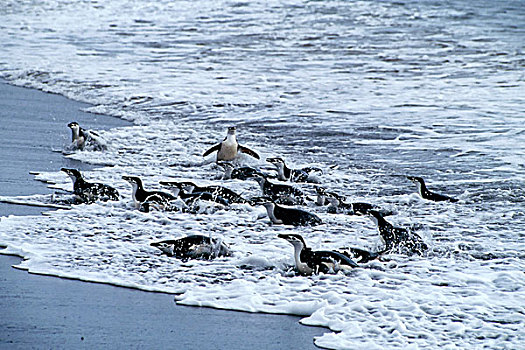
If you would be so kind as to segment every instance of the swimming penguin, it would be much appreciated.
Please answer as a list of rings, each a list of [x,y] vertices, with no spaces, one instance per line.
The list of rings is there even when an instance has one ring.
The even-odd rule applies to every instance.
[[[187,194],[208,193],[213,196],[218,197],[226,201],[230,204],[234,203],[245,204],[249,202],[238,194],[231,190],[225,187],[221,186],[210,186],[200,187],[192,182],[188,181],[179,182],[173,181],[161,181],[160,184],[164,186],[178,188],[182,190]]]
[[[322,224],[322,220],[316,215],[306,211],[300,209],[294,208],[290,208],[281,206],[270,200],[262,198],[256,203],[262,205],[266,208],[268,216],[274,224],[282,224],[287,225],[302,226],[317,225]]]
[[[413,182],[418,186],[418,191],[420,195],[423,199],[425,199],[433,201],[443,201],[456,202],[459,200],[458,199],[432,192],[428,190],[424,181],[423,178],[414,176],[407,176],[408,179]]]
[[[372,252],[361,248],[351,247],[349,248],[342,248],[339,252],[347,256],[351,259],[356,261],[359,263],[366,263],[372,260],[374,260],[378,258],[385,251],[376,252]]]
[[[286,204],[304,204],[304,193],[300,190],[292,186],[283,184],[278,184],[272,183],[262,176],[257,175],[253,177],[259,184],[261,188],[263,196],[268,196],[277,203]]]
[[[336,193],[327,191],[324,187],[318,186],[316,186],[317,199],[315,204],[319,206],[323,206],[329,204],[328,199],[327,201],[327,196],[331,196],[331,197],[335,198],[341,202],[345,202],[346,198],[347,197],[339,195]]]
[[[176,197],[168,193],[160,191],[146,191],[143,186],[142,180],[138,177],[132,176],[122,176],[122,180],[123,179],[131,184],[133,189],[132,192],[132,197],[136,208],[141,208],[142,203],[148,202],[150,206],[155,204],[159,209],[163,209],[172,201],[176,200]]]
[[[409,231],[403,228],[395,227],[384,219],[383,215],[376,211],[372,210],[368,212],[373,222],[377,225],[379,233],[385,245],[384,252],[404,252],[410,254],[416,253],[417,254],[421,254],[428,249],[427,245],[418,234]]]
[[[76,169],[65,168],[61,168],[61,171],[65,172],[72,180],[73,182],[74,193],[78,200],[84,203],[92,203],[98,200],[103,201],[108,201],[110,200],[115,201],[119,201],[119,195],[118,191],[114,188],[110,186],[100,183],[91,183],[84,180],[80,172]]]
[[[72,142],[71,146],[75,149],[83,150],[87,148],[94,151],[101,151],[106,149],[106,145],[101,140],[96,132],[84,129],[76,122],[70,122],[68,125],[72,132]]]
[[[212,147],[206,151],[203,155],[204,158],[213,152],[217,151],[217,156],[216,161],[229,161],[235,159],[238,153],[238,152],[245,153],[257,159],[260,159],[260,157],[257,153],[250,149],[244,146],[239,145],[236,139],[236,127],[229,127],[226,138],[220,143]]]
[[[331,195],[327,195],[326,199],[329,203],[327,210],[330,213],[343,213],[349,215],[366,215],[372,210],[380,212],[383,216],[392,215],[392,212],[382,209],[374,205],[367,203],[360,202],[346,203],[335,197]]]
[[[297,234],[279,234],[278,237],[287,240],[294,248],[294,258],[296,267],[300,274],[307,275],[322,273],[336,273],[341,270],[348,270],[359,266],[347,256],[337,251],[314,251],[307,247],[303,237]]]
[[[229,256],[233,255],[229,247],[219,239],[201,235],[191,235],[186,237],[170,240],[166,240],[159,242],[153,242],[150,245],[159,249],[165,254],[169,256],[185,260],[192,259],[196,259],[209,260],[218,257]]]
[[[230,162],[217,161],[217,165],[221,166],[224,170],[223,180],[233,179],[246,180],[252,178],[256,175],[265,176],[260,170],[250,167],[244,166],[245,167],[235,168]]]
[[[177,191],[176,195],[180,197],[187,204],[193,208],[196,200],[200,199],[203,200],[217,203],[228,207],[232,203],[227,199],[222,197],[218,191],[210,192],[214,189],[204,190],[207,188],[200,188],[199,187],[200,191],[195,191],[193,186],[186,185],[187,182],[165,181],[158,182],[163,186],[171,189]]]
[[[300,169],[291,169],[286,166],[285,162],[282,158],[278,157],[274,157],[272,158],[267,158],[266,161],[274,165],[278,173],[278,179],[282,181],[299,182],[319,183],[319,179],[311,173],[315,172],[322,173],[322,169],[311,167]]]

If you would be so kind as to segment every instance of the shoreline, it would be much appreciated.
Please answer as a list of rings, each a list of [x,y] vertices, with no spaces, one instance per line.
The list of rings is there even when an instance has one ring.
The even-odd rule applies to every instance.
[[[32,273],[12,266],[20,263],[22,257],[11,254],[3,254],[0,249],[0,268],[2,272],[0,307],[7,311],[0,324],[0,347],[7,345],[11,348],[44,347],[51,348],[112,348],[116,347],[135,348],[174,348],[200,349],[212,346],[217,349],[272,349],[276,348],[299,349],[318,349],[313,343],[314,337],[330,331],[324,328],[301,325],[299,316],[244,312],[176,304],[174,294],[142,290],[102,283]],[[62,96],[32,89],[14,86],[0,79],[0,118],[6,127],[0,131],[0,137],[5,140],[0,159],[6,161],[13,160],[0,176],[0,196],[12,196],[52,193],[45,184],[34,180],[28,171],[56,171],[62,167],[75,167],[81,170],[89,170],[96,167],[67,158],[52,149],[61,149],[71,135],[66,123],[75,120],[86,127],[99,130],[132,124],[116,118],[79,111],[88,104],[70,100]],[[0,216],[15,215],[19,216],[40,215],[45,208],[0,203]]]

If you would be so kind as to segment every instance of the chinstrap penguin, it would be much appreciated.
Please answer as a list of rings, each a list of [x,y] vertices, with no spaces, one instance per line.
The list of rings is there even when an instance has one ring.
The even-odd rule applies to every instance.
[[[106,149],[106,144],[102,141],[97,133],[93,131],[84,129],[76,122],[70,122],[68,125],[72,132],[72,140],[71,147],[74,149],[82,150],[86,149],[94,151],[102,151]]]
[[[336,273],[341,270],[348,270],[359,266],[347,256],[337,251],[314,251],[308,248],[302,236],[295,234],[279,234],[278,237],[287,240],[294,248],[294,258],[296,267],[300,274],[304,275],[308,275],[320,273]]]
[[[299,189],[289,185],[272,183],[262,176],[257,175],[253,178],[259,183],[263,196],[269,197],[277,203],[286,204],[304,204],[305,202],[303,197],[305,196],[303,192]]]
[[[239,152],[247,154],[257,159],[260,159],[260,156],[254,151],[244,146],[239,145],[236,139],[236,127],[229,127],[226,138],[220,143],[212,147],[205,152],[204,151],[203,158],[214,152],[217,152],[216,161],[230,161],[236,158],[238,153]]]
[[[366,215],[372,210],[379,212],[384,216],[392,215],[392,212],[385,210],[383,210],[377,206],[367,203],[362,202],[358,202],[346,203],[331,195],[327,195],[326,199],[329,203],[327,210],[330,213],[343,213],[349,215]]]
[[[277,171],[278,175],[278,179],[282,181],[299,182],[320,183],[319,179],[313,173],[322,173],[321,169],[313,167],[308,167],[301,169],[291,169],[286,166],[285,162],[282,158],[278,157],[274,157],[270,158],[267,158],[266,161],[274,165]]]
[[[380,236],[385,245],[385,248],[383,252],[395,252],[411,254],[421,254],[427,250],[428,250],[428,246],[419,235],[404,228],[395,227],[384,219],[383,215],[377,211],[371,210],[368,214],[372,220],[377,226]]]
[[[168,206],[169,202],[176,200],[176,197],[169,193],[164,192],[160,191],[146,191],[143,186],[142,180],[138,177],[134,176],[122,176],[122,180],[123,179],[131,184],[132,188],[132,197],[136,208],[141,208],[142,203],[147,202],[148,206],[147,212],[149,210],[149,206],[154,205],[159,209],[164,209]]]
[[[84,180],[80,172],[76,169],[65,168],[61,168],[61,171],[65,172],[73,181],[73,192],[78,200],[84,203],[92,203],[98,200],[103,201],[108,201],[110,200],[115,201],[119,201],[119,194],[117,190],[111,186],[100,183],[91,183]]]
[[[167,187],[177,188],[183,191],[188,194],[208,193],[212,196],[225,200],[230,204],[234,203],[245,204],[249,202],[238,194],[231,190],[227,188],[222,186],[218,186],[214,185],[201,187],[192,182],[188,181],[176,182],[178,181],[161,181],[160,184]]]
[[[408,179],[413,182],[418,186],[418,192],[420,196],[424,199],[425,199],[438,202],[439,201],[443,201],[456,202],[459,200],[455,198],[454,198],[444,195],[432,192],[426,187],[425,181],[421,177],[411,176],[407,176]]]
[[[327,199],[328,196],[331,196],[335,198],[341,202],[345,202],[346,198],[345,196],[338,195],[337,193],[329,191],[327,191],[324,187],[320,186],[316,186],[315,191],[316,189],[317,197],[315,204],[319,206],[323,206],[329,204],[328,200]]]
[[[150,243],[150,245],[159,249],[166,255],[184,260],[195,259],[208,260],[219,257],[231,256],[232,254],[230,249],[221,239],[200,235],[192,235],[181,238]]]
[[[316,215],[307,211],[295,208],[283,207],[268,199],[261,198],[255,203],[264,206],[267,211],[268,216],[273,224],[279,224],[299,226],[310,226],[322,224],[322,220]]]
[[[265,176],[260,170],[250,167],[245,166],[243,167],[235,168],[230,162],[218,161],[217,164],[224,169],[224,173],[222,178],[225,180],[233,179],[246,180],[252,178],[256,175]]]
[[[194,191],[193,186],[185,185],[185,182],[167,181],[159,181],[160,185],[170,189],[170,190],[174,191],[175,195],[181,198],[185,203],[191,207],[194,207],[195,201],[199,199],[203,200],[217,203],[228,207],[231,203],[228,199],[224,198],[220,195],[218,191],[211,192],[211,188],[208,192],[201,187],[202,191]]]

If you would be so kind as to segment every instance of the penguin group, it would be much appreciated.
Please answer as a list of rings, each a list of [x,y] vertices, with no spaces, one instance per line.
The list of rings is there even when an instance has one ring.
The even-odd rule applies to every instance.
[[[299,274],[306,275],[321,273],[336,273],[342,270],[352,269],[389,253],[408,254],[424,254],[429,248],[428,244],[415,232],[406,228],[396,227],[384,218],[394,213],[373,204],[362,202],[348,202],[346,197],[329,190],[319,184],[324,171],[317,167],[307,167],[299,169],[289,168],[281,156],[267,157],[265,162],[270,163],[275,174],[266,172],[263,167],[236,166],[240,152],[260,161],[260,155],[248,147],[239,145],[236,136],[236,127],[230,127],[224,140],[205,151],[201,156],[206,157],[216,152],[215,164],[224,170],[222,181],[237,180],[245,181],[254,180],[253,185],[260,188],[259,194],[247,198],[222,185],[200,186],[194,182],[166,180],[158,183],[169,191],[157,190],[153,191],[145,190],[142,179],[136,176],[124,175],[121,177],[131,185],[131,196],[135,208],[143,212],[154,210],[187,212],[195,214],[199,212],[196,203],[203,200],[226,209],[234,205],[263,206],[272,225],[308,226],[323,225],[323,220],[316,214],[298,206],[326,208],[326,214],[336,214],[368,216],[376,225],[383,248],[375,252],[356,247],[348,247],[335,250],[313,250],[308,247],[302,236],[296,233],[280,234],[276,238],[284,239],[293,246],[293,258],[296,270]],[[185,237],[157,242],[152,242],[151,246],[159,249],[162,254],[184,260],[191,259],[211,259],[231,256],[232,252],[228,245],[221,240],[203,235],[190,235]],[[98,201],[118,201],[120,196],[117,190],[109,185],[87,182],[77,169],[61,168],[73,180],[73,193],[77,203],[89,204]],[[418,186],[418,193],[424,200],[456,202],[457,199],[429,191],[422,177],[406,176]],[[81,137],[87,138],[84,129],[80,128],[76,122],[68,125],[73,131],[74,141],[78,143]],[[298,184],[308,184],[315,187],[316,199],[311,198]]]

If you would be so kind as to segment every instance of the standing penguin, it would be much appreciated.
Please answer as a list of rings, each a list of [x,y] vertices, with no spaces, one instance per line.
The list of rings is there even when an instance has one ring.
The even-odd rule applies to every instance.
[[[230,161],[236,158],[238,152],[245,153],[257,159],[260,159],[260,156],[254,151],[244,146],[239,145],[236,139],[236,127],[229,127],[226,138],[220,143],[212,147],[206,151],[203,155],[203,158],[214,152],[217,151],[217,156],[216,161]]]
[[[83,150],[85,149],[95,151],[104,151],[107,147],[104,141],[102,141],[99,135],[95,132],[91,130],[87,130],[83,128],[76,122],[70,122],[68,125],[72,132],[72,142],[70,148],[74,149]]]

